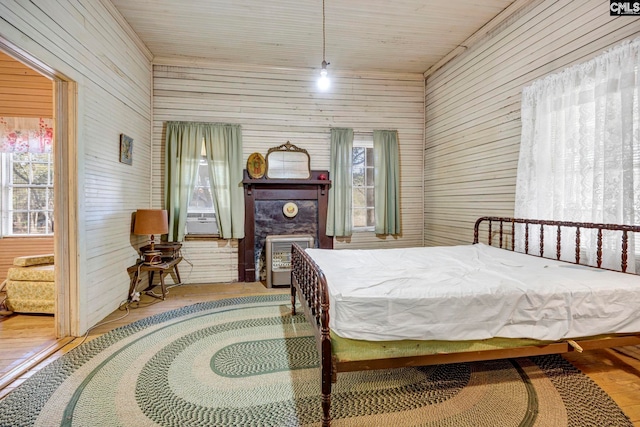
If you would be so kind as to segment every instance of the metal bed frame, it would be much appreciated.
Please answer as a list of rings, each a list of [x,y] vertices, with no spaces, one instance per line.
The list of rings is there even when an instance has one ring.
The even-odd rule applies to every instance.
[[[330,304],[326,278],[323,272],[302,248],[295,244],[292,248],[291,294],[292,314],[296,314],[296,295],[300,298],[303,311],[313,328],[317,346],[321,361],[321,385],[323,418],[322,425],[326,427],[330,426],[331,420],[330,412],[332,383],[337,381],[337,373],[342,372],[419,366],[544,355],[631,345],[640,345],[640,330],[637,334],[615,335],[603,338],[585,338],[502,349],[449,353],[427,354],[417,356],[351,361],[340,360],[333,354],[329,323],[329,308]],[[622,232],[621,245],[621,270],[627,274],[629,233],[640,232],[640,226],[585,223],[493,217],[481,217],[476,222],[474,228],[474,244],[479,242],[481,223],[488,222],[487,243],[508,250],[515,251],[516,224],[524,224],[524,252],[533,256],[529,251],[530,234],[537,231],[540,244],[538,256],[543,256],[545,249],[545,227],[556,227],[556,251],[555,258],[559,260],[562,246],[562,229],[569,228],[575,229],[575,264],[579,264],[581,257],[581,233],[585,230],[597,230],[596,256],[597,268],[602,268],[603,232],[608,231]]]

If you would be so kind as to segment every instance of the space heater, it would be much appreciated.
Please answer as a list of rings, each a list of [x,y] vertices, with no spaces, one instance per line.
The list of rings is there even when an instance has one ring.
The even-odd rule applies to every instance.
[[[303,248],[314,247],[314,237],[310,235],[302,235],[271,235],[266,237],[265,245],[266,247],[265,261],[266,265],[266,280],[268,289],[274,286],[291,285],[291,280],[290,276],[291,268],[291,249],[294,242]]]

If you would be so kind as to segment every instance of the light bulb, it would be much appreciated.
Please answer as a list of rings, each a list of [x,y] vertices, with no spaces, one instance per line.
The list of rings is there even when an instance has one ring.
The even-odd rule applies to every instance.
[[[330,80],[327,75],[327,71],[326,68],[322,68],[321,72],[320,73],[320,77],[317,82],[318,86],[318,87],[321,91],[325,91],[329,89],[330,85]]]

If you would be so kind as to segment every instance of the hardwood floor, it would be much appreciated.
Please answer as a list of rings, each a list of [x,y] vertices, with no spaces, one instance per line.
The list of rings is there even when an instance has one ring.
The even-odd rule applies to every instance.
[[[13,315],[0,317],[0,378],[44,349],[56,342],[54,327],[54,317],[50,315]]]
[[[48,348],[52,348],[56,351],[39,364],[29,370],[0,391],[0,399],[6,395],[35,372],[81,343],[85,338],[78,338],[68,343],[64,342],[58,343],[60,348],[52,347],[53,327],[53,318],[48,316],[13,316],[0,322],[0,376],[8,370],[15,369],[20,362],[28,361],[30,357]],[[640,427],[640,360],[626,356],[614,350],[592,350],[583,354],[573,353],[564,356],[593,380],[612,397],[633,422],[635,426]],[[288,288],[267,289],[261,282],[249,283],[187,285],[171,288],[165,302],[144,295],[138,307],[132,306],[129,312],[117,310],[105,318],[103,322],[92,330],[86,339],[90,340],[115,328],[155,314],[204,301],[268,293],[289,293]],[[12,354],[15,359],[11,361]]]

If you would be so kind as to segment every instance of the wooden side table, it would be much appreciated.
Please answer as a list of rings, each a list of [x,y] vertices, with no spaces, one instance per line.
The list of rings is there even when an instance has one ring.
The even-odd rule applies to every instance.
[[[177,258],[181,256],[181,251],[182,243],[178,242],[160,242],[155,244],[155,250],[161,252],[161,257],[163,261],[171,260]],[[150,250],[151,245],[146,245],[139,248],[139,253],[142,255],[146,251]]]
[[[130,285],[128,300],[131,301],[133,293],[134,293],[139,279],[140,273],[144,272],[148,272],[149,278],[148,285],[145,292],[153,287],[153,278],[156,271],[160,274],[160,282],[162,291],[162,295],[161,299],[164,300],[166,296],[166,287],[164,279],[165,276],[173,271],[174,272],[179,283],[181,283],[178,267],[178,264],[182,261],[182,257],[178,257],[158,264],[146,264],[140,261],[127,269],[128,274],[133,274]]]

